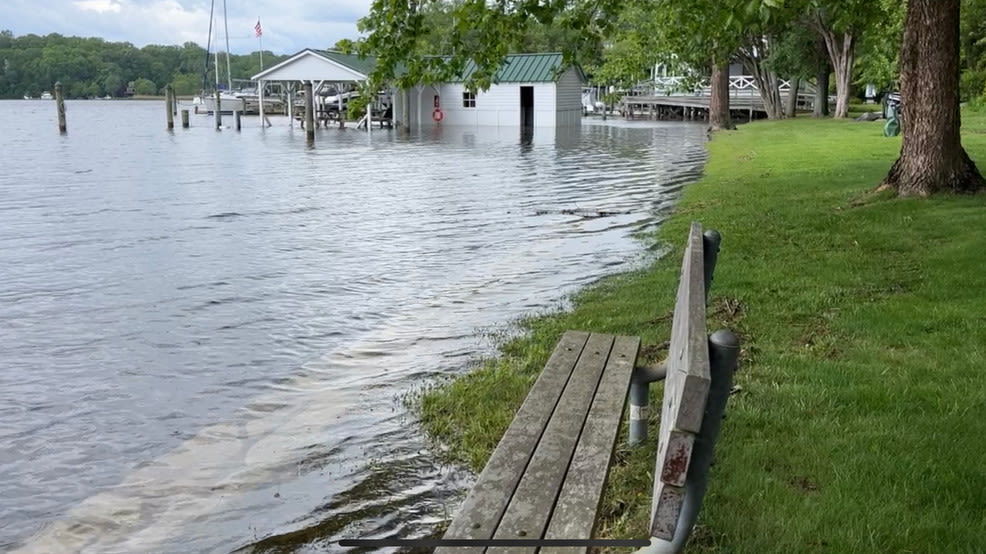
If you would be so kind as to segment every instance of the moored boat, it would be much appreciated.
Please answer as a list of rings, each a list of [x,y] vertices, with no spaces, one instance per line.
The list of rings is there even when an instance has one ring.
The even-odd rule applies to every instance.
[[[227,92],[221,92],[220,97],[219,110],[221,114],[229,115],[235,112],[245,113],[245,103],[243,99],[237,96]],[[202,103],[206,113],[213,114],[216,109],[216,98],[214,94],[208,94],[203,96]]]

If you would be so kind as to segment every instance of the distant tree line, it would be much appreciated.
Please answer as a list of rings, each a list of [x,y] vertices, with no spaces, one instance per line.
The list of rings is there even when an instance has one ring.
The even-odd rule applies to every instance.
[[[179,95],[197,95],[204,87],[213,88],[215,81],[213,61],[207,58],[206,49],[193,42],[187,42],[182,45],[150,45],[139,48],[128,42],[108,42],[99,38],[66,37],[56,33],[42,36],[32,34],[16,37],[8,29],[0,32],[0,98],[38,97],[42,91],[51,91],[56,81],[61,81],[67,98],[82,98],[110,96],[119,97],[131,94],[146,95],[163,94],[164,87],[170,83]],[[233,79],[247,79],[260,71],[260,52],[245,55],[230,55],[230,68]],[[265,51],[263,58],[266,68],[287,58]],[[220,55],[220,82],[226,82],[225,54]]]

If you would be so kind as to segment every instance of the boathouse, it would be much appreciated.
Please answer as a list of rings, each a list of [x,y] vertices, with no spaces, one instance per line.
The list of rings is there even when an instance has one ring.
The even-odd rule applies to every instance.
[[[392,105],[394,121],[421,128],[439,125],[466,125],[528,127],[554,127],[579,125],[581,120],[581,92],[585,77],[579,66],[564,66],[562,53],[544,53],[540,54],[515,54],[507,56],[490,89],[473,93],[466,90],[464,82],[476,68],[470,61],[460,78],[449,82],[419,85],[408,90],[391,90],[386,96]],[[311,81],[316,91],[322,86],[333,85],[340,90],[365,81],[375,65],[375,60],[332,51],[305,49],[276,65],[253,76],[262,91],[264,82],[279,81],[288,83],[288,90],[297,90],[299,83]]]
[[[407,92],[408,120],[421,127],[431,124],[463,125],[537,127],[555,127],[580,125],[582,112],[581,93],[585,77],[579,66],[564,67],[561,53],[515,54],[507,56],[488,90],[472,93],[466,90],[464,83],[476,67],[469,61],[460,79],[450,82],[418,86]],[[395,114],[402,118],[403,102],[397,102]]]

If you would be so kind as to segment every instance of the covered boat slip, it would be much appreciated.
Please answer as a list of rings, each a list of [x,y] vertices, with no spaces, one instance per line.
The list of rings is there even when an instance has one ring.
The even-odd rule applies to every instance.
[[[561,53],[509,54],[498,73],[493,86],[486,91],[468,92],[463,83],[473,68],[468,65],[461,78],[450,82],[417,85],[408,89],[385,91],[375,101],[373,121],[377,120],[377,111],[390,113],[399,126],[423,128],[440,125],[465,125],[550,128],[579,125],[581,120],[581,90],[585,77],[578,66],[564,67]],[[375,65],[375,60],[332,51],[306,49],[275,66],[252,76],[263,92],[265,82],[277,81],[287,83],[288,94],[293,96],[297,84],[311,83],[314,91],[313,108],[322,120],[335,119],[327,113],[341,114],[344,108],[342,92],[366,82]],[[330,106],[319,93],[328,87],[335,87],[334,106]],[[288,102],[289,115],[293,123],[293,103]]]
[[[289,97],[293,98],[299,84],[310,83],[314,92],[312,101],[314,109],[321,113],[336,109],[340,114],[344,108],[344,96],[340,93],[366,81],[367,77],[373,67],[373,61],[338,52],[306,49],[282,62],[253,76],[252,79],[259,82],[258,89],[263,93],[265,83],[273,81],[286,83]],[[329,87],[335,88],[334,106],[329,105],[326,99]],[[293,125],[294,117],[294,101],[288,103],[289,120]],[[264,101],[261,96],[261,109]],[[261,119],[265,115],[261,112]]]

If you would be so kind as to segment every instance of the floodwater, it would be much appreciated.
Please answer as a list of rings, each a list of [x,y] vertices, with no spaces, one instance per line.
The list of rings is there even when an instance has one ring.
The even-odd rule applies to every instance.
[[[516,318],[564,306],[565,295],[608,274],[629,269],[648,257],[632,234],[659,224],[684,185],[700,175],[705,158],[703,126],[680,123],[587,122],[579,129],[522,136],[517,129],[445,127],[402,138],[392,131],[319,130],[314,147],[282,117],[262,131],[256,118],[243,118],[244,130],[215,132],[206,116],[192,116],[192,129],[167,132],[161,102],[68,101],[68,135],[57,133],[53,101],[0,101],[0,550],[19,552],[335,552],[342,538],[418,538],[429,535],[455,509],[471,479],[467,471],[441,466],[400,397],[445,375],[467,372]]]

